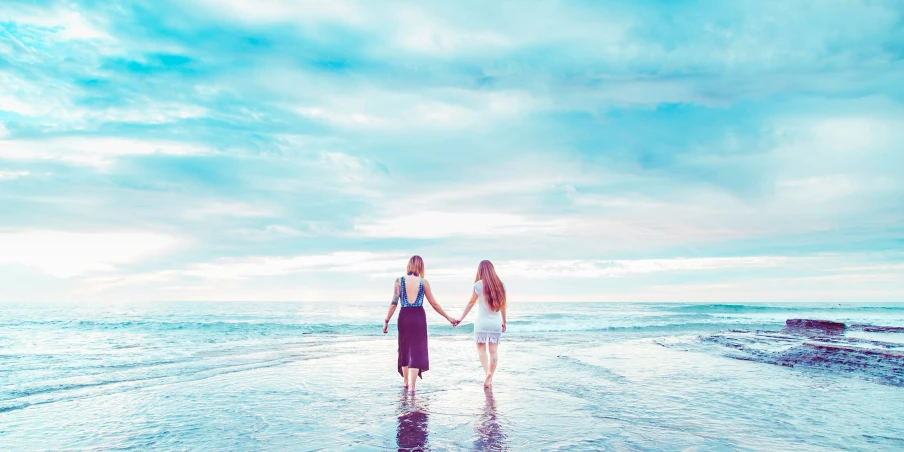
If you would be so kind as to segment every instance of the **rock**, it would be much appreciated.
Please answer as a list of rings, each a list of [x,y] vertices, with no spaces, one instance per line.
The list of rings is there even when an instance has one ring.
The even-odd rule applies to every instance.
[[[904,327],[895,327],[885,326],[869,325],[853,324],[850,328],[868,332],[891,333],[904,333]]]
[[[788,319],[783,331],[742,331],[734,330],[701,337],[699,343],[707,347],[716,347],[721,354],[736,359],[777,365],[797,369],[819,370],[834,373],[853,375],[873,381],[894,386],[904,386],[904,343],[887,338],[890,342],[844,335],[846,329],[843,323],[822,320],[802,319]],[[849,329],[885,333],[904,333],[904,328],[869,325],[854,325]]]
[[[806,334],[810,332],[829,334],[843,334],[846,327],[844,323],[823,320],[801,319],[788,319],[786,322],[786,329],[793,331],[798,331]]]

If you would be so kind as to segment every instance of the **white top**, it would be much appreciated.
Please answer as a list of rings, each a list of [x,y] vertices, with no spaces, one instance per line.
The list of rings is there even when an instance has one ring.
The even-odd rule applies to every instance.
[[[474,329],[475,333],[502,333],[502,316],[501,311],[492,311],[489,307],[483,292],[483,280],[478,280],[474,286],[474,292],[478,295],[477,310],[477,317],[474,324]]]

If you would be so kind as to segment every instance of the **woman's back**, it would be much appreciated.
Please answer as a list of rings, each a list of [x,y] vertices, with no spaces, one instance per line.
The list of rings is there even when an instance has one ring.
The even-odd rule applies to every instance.
[[[490,307],[486,299],[483,288],[483,280],[478,280],[474,286],[474,290],[478,297],[478,301],[477,318],[475,322],[475,333],[493,333],[494,342],[498,341],[498,336],[502,331],[502,316],[500,311],[493,311]]]
[[[402,276],[399,280],[399,293],[402,304],[402,307],[420,307],[423,305],[424,293],[424,282],[423,278],[412,276]],[[415,278],[417,281],[413,281]]]

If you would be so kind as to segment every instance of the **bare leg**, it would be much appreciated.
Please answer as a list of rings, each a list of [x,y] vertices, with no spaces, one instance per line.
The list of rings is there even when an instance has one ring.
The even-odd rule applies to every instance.
[[[408,388],[408,381],[409,369],[406,365],[401,367],[402,371],[403,381],[403,386],[404,388]]]
[[[498,361],[498,343],[493,343],[488,343],[489,359],[489,372],[487,378],[485,382],[485,387],[492,385],[492,378],[495,373],[497,367]]]
[[[418,375],[419,375],[419,369],[415,368],[408,368],[408,374],[409,380],[408,387],[410,392],[414,393]]]
[[[486,353],[486,343],[477,343],[477,350],[480,362],[484,370],[485,374],[489,372],[489,368],[488,357]]]

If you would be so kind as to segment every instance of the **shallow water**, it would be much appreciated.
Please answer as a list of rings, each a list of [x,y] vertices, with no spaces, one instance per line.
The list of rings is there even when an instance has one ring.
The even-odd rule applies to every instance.
[[[500,368],[492,391],[484,391],[468,323],[454,330],[429,311],[431,366],[414,397],[403,395],[395,368],[395,333],[380,334],[386,303],[349,305],[272,303],[161,303],[105,306],[0,305],[0,443],[5,449],[306,450],[383,450],[400,448],[446,450],[709,450],[896,450],[904,447],[904,388],[879,384],[856,375],[839,375],[732,359],[699,345],[698,336],[728,329],[779,329],[790,316],[884,325],[904,326],[904,305],[873,306],[814,304],[781,305],[557,304],[514,304],[500,351]]]

